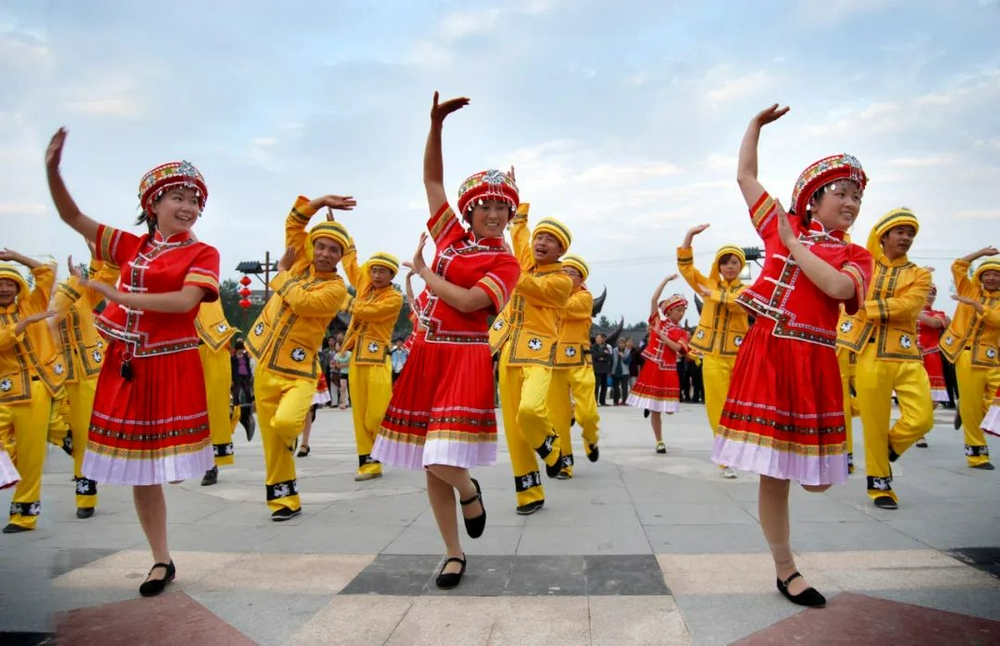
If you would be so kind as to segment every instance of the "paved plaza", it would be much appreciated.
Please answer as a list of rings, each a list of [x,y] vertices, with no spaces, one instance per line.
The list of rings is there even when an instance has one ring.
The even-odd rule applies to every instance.
[[[0,537],[0,644],[23,644],[413,644],[751,644],[788,643],[1000,643],[1000,473],[966,468],[961,434],[951,428],[952,411],[940,410],[927,449],[911,448],[895,466],[899,510],[876,510],[866,495],[860,432],[856,447],[861,468],[846,484],[819,495],[792,488],[792,540],[802,572],[831,601],[825,609],[802,610],[777,593],[770,558],[756,518],[756,477],[742,472],[736,481],[723,480],[710,460],[711,436],[703,406],[684,404],[680,413],[664,420],[667,455],[656,455],[648,422],[635,408],[602,407],[601,461],[587,463],[575,428],[576,466],[572,481],[546,480],[546,507],[530,517],[516,516],[511,470],[502,437],[498,464],[475,472],[483,488],[489,523],[482,539],[463,538],[469,567],[459,588],[442,593],[433,584],[443,553],[420,473],[388,469],[382,479],[357,484],[352,477],[357,463],[349,411],[321,409],[313,428],[311,455],[297,460],[304,514],[286,523],[272,523],[265,503],[260,438],[248,444],[238,428],[236,465],[220,469],[219,485],[201,488],[199,480],[168,487],[169,533],[178,579],[159,598],[141,599],[136,591],[152,563],[126,487],[101,487],[98,511],[90,520],[75,519],[71,460],[51,447],[44,479],[42,514],[37,531]]]

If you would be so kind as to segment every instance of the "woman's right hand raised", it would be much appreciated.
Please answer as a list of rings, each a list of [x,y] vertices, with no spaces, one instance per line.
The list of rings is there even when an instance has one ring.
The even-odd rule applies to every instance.
[[[52,136],[46,152],[45,159],[46,167],[51,170],[58,170],[61,161],[61,157],[63,148],[67,133],[66,128],[62,127]]]
[[[435,91],[433,97],[433,103],[430,115],[432,123],[439,125],[443,124],[443,122],[448,115],[464,107],[469,104],[470,99],[466,97],[460,97],[447,100],[443,103],[439,103],[439,93]]]
[[[786,114],[790,109],[789,105],[782,108],[781,109],[777,103],[768,107],[756,114],[752,120],[753,123],[760,127],[777,120]]]

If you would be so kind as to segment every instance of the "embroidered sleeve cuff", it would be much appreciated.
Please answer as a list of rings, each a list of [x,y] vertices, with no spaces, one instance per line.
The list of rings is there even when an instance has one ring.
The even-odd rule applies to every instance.
[[[677,247],[677,259],[678,265],[689,265],[693,263],[693,248],[690,247],[686,248]]]
[[[433,240],[441,247],[443,242],[451,239],[455,234],[455,227],[461,229],[461,225],[450,205],[446,203],[428,220],[428,230]]]
[[[304,224],[308,223],[312,216],[315,215],[316,211],[310,204],[310,199],[300,195],[296,200],[291,211],[290,216],[294,216]]]
[[[490,299],[495,311],[498,312],[504,307],[508,299],[508,294],[502,282],[490,274],[487,274],[474,285],[486,292]]]
[[[750,210],[750,214],[753,226],[762,235],[765,230],[773,221],[776,211],[776,207],[774,199],[765,191]]]

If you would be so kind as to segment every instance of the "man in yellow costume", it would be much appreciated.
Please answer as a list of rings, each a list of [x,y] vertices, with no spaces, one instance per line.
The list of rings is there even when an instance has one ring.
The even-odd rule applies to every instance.
[[[346,284],[335,268],[349,245],[350,235],[344,226],[331,220],[317,224],[307,234],[306,225],[320,208],[351,210],[356,204],[354,198],[328,195],[311,200],[300,195],[286,219],[285,232],[286,251],[278,265],[279,272],[270,283],[273,293],[247,336],[247,347],[257,361],[254,390],[265,460],[267,504],[272,511],[272,521],[284,521],[299,515],[301,511],[293,452],[312,402],[318,376],[317,350],[321,346],[327,326],[342,306],[347,296]]]
[[[194,325],[199,338],[198,348],[204,372],[210,434],[213,448],[214,466],[203,475],[202,486],[209,486],[218,483],[218,467],[234,464],[233,432],[242,412],[238,406],[231,406],[232,368],[230,341],[239,330],[229,325],[223,309],[221,299],[210,302],[202,302]]]
[[[916,321],[923,308],[932,283],[930,272],[908,260],[907,254],[919,229],[917,218],[910,210],[900,207],[879,218],[870,233],[866,247],[875,259],[874,272],[864,304],[854,315],[842,317],[838,332],[837,345],[856,354],[855,382],[857,402],[864,432],[867,491],[875,506],[882,509],[898,509],[898,498],[892,487],[891,463],[932,428],[934,420],[929,381],[917,340]],[[900,418],[889,427],[894,391],[899,404]]]
[[[39,322],[53,314],[47,311],[55,279],[54,267],[3,248],[0,252],[0,314],[0,439],[0,444],[14,445],[13,463],[21,478],[13,493],[9,523],[3,530],[4,534],[35,530],[41,505],[41,483],[53,396],[61,387],[67,368],[62,357],[57,351],[48,325]],[[27,281],[9,261],[16,262],[29,268],[34,278],[34,288],[29,291]]]
[[[76,516],[84,520],[93,516],[97,502],[97,483],[83,476],[81,469],[86,447],[97,382],[104,359],[105,343],[95,327],[93,311],[103,298],[97,291],[81,284],[82,276],[77,274],[70,258],[70,278],[59,284],[56,290],[53,309],[58,312],[57,326],[64,364],[68,367],[64,382],[65,393],[63,413],[71,434],[71,449],[74,462],[74,477],[76,484]],[[88,271],[89,279],[111,285],[117,283],[120,269],[111,263],[92,259]]]
[[[573,289],[561,319],[559,338],[551,380],[548,405],[552,421],[559,438],[561,450],[561,467],[557,479],[568,479],[572,477],[574,463],[570,430],[573,418],[580,425],[583,434],[585,454],[592,463],[599,459],[598,438],[599,416],[595,394],[595,378],[592,366],[589,334],[592,320],[594,299],[585,284],[589,274],[589,266],[580,256],[566,254],[562,259],[563,270],[573,281]],[[574,404],[569,403],[571,393]]]
[[[983,257],[996,256],[1000,251],[992,245],[958,259],[951,265],[956,292],[953,298],[959,302],[953,320],[941,338],[940,347],[945,357],[955,365],[959,394],[959,411],[964,429],[965,453],[969,467],[986,470],[993,470],[981,423],[1000,386],[1000,259],[989,258],[978,265],[970,280],[969,271],[972,263]]]
[[[706,410],[713,433],[717,435],[723,407],[727,397],[737,353],[749,326],[746,310],[735,300],[746,287],[739,277],[746,264],[745,254],[741,248],[727,244],[717,250],[709,276],[705,277],[694,267],[692,242],[694,237],[708,228],[709,223],[692,227],[686,234],[681,246],[676,250],[679,273],[704,302],[698,325],[690,340],[689,347],[701,358]],[[720,465],[722,477],[735,479],[738,475],[732,467]]]
[[[342,259],[342,266],[349,282],[356,289],[350,325],[345,335],[343,349],[351,351],[348,380],[359,466],[354,479],[361,482],[382,476],[382,465],[369,455],[392,395],[392,368],[389,354],[393,330],[403,304],[402,294],[394,288],[391,281],[398,271],[400,261],[392,255],[384,252],[376,252],[364,265],[358,266],[356,250],[352,240]]]
[[[529,240],[527,219],[529,204],[521,202],[510,224],[514,252],[523,270],[511,299],[492,327],[490,337],[491,348],[499,354],[499,385],[505,432],[514,475],[518,515],[532,514],[544,505],[544,494],[535,453],[543,460],[548,477],[557,477],[562,467],[561,451],[546,402],[549,392],[559,333],[559,321],[569,299],[573,284],[558,260],[570,247],[571,235],[567,226],[552,218],[541,219]]]

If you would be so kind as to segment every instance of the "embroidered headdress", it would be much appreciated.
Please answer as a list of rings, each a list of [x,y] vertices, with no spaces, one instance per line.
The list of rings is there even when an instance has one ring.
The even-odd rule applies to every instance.
[[[586,281],[589,275],[589,267],[585,261],[580,256],[568,254],[561,258],[562,265],[571,267],[577,270],[581,275],[583,281]]]
[[[316,239],[322,237],[329,238],[339,245],[342,253],[346,252],[349,248],[351,244],[349,232],[344,225],[336,221],[323,221],[313,227],[309,232],[306,244],[306,255],[310,262],[313,258],[313,250]]]
[[[203,176],[194,165],[186,160],[163,164],[152,169],[143,176],[140,182],[138,191],[140,206],[143,211],[148,212],[151,205],[157,199],[168,189],[176,187],[194,188],[199,199],[200,207],[203,209],[207,200],[208,192]]]
[[[371,267],[376,266],[383,267],[389,270],[394,275],[399,271],[399,260],[394,256],[386,252],[376,252],[366,263],[366,270]]]
[[[680,294],[674,294],[659,303],[661,312],[667,313],[672,309],[679,306],[687,306],[688,302],[684,296]]]
[[[973,274],[973,281],[978,288],[982,289],[982,274],[989,270],[1000,271],[1000,259],[994,258],[988,258],[979,264],[976,268]]]
[[[713,263],[709,278],[710,280],[719,281],[721,277],[721,273],[719,265],[723,257],[727,255],[734,255],[740,262],[741,267],[740,269],[741,273],[746,264],[746,258],[743,249],[734,245],[724,245],[717,250]]]
[[[791,200],[792,212],[801,217],[805,216],[810,201],[815,193],[824,186],[840,179],[856,181],[863,191],[868,179],[858,159],[851,155],[842,153],[821,159],[808,166],[800,175],[796,181]]]
[[[487,170],[475,174],[467,178],[459,188],[458,197],[458,211],[464,218],[470,208],[487,200],[499,200],[509,204],[512,212],[519,206],[519,193],[515,182],[509,175],[498,170]]]

